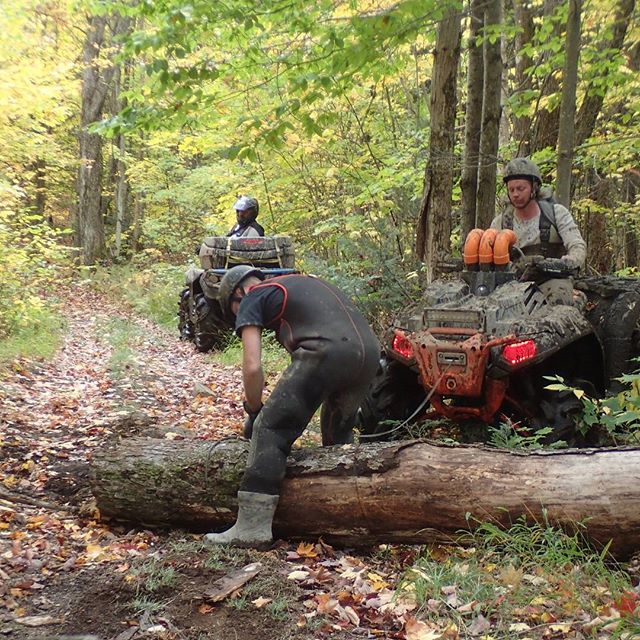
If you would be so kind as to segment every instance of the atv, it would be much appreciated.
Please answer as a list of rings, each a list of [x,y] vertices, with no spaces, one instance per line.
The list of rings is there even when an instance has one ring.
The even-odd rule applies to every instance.
[[[295,260],[293,243],[289,237],[283,236],[254,238],[206,237],[197,251],[199,257],[201,268],[189,268],[185,274],[185,286],[179,295],[178,325],[180,339],[194,343],[197,350],[203,352],[222,348],[228,343],[233,327],[223,313],[218,297],[220,281],[229,268],[242,264],[247,264],[260,268],[266,278],[295,272],[294,265]]]
[[[421,301],[400,318],[388,333],[379,370],[359,411],[360,435],[370,439],[400,438],[409,423],[439,417],[460,423],[469,422],[492,425],[508,421],[515,426],[534,431],[544,426],[552,429],[545,442],[563,440],[575,444],[575,417],[583,408],[573,389],[580,389],[593,398],[618,390],[618,377],[634,368],[633,359],[640,354],[640,281],[608,276],[581,277],[562,260],[540,256],[525,256],[514,247],[515,236],[495,237],[488,255],[468,255],[465,250],[464,269],[453,279],[435,281],[426,287]],[[543,284],[556,278],[569,283],[569,299],[551,302]],[[556,376],[562,377],[568,390],[559,391],[548,388]]]

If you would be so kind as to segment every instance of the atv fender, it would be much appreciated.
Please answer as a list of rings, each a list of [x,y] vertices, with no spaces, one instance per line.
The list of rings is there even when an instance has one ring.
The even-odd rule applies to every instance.
[[[196,267],[190,267],[185,273],[185,285],[191,287],[200,277],[204,273],[204,269],[194,268]]]

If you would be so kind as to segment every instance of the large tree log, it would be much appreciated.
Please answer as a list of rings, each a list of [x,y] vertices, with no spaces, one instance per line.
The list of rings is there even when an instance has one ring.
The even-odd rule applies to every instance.
[[[548,451],[525,454],[473,446],[445,446],[416,441],[295,450],[290,458],[273,529],[279,537],[312,539],[321,536],[327,541],[349,544],[368,544],[386,542],[419,543],[450,541],[478,521],[508,525],[524,514],[541,523],[546,516],[551,523],[573,528],[576,522],[584,523],[590,539],[602,545],[612,540],[612,552],[622,557],[640,548],[640,448]],[[235,520],[236,495],[248,452],[248,442],[238,439],[209,442],[197,440],[174,441],[134,438],[123,441],[118,447],[97,454],[92,467],[92,487],[101,515],[154,526],[182,526],[199,531],[225,528]]]

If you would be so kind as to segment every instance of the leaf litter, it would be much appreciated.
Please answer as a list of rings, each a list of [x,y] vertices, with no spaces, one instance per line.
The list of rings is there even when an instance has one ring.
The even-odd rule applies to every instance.
[[[0,637],[23,640],[82,634],[100,640],[250,638],[385,638],[403,640],[530,638],[640,638],[638,577],[618,593],[603,582],[578,580],[569,566],[564,573],[525,569],[473,549],[384,545],[365,551],[335,549],[319,539],[295,544],[280,541],[269,552],[203,548],[200,536],[181,531],[148,531],[100,521],[88,488],[89,465],[94,451],[112,440],[140,434],[171,439],[190,437],[213,440],[241,433],[243,417],[241,402],[242,378],[238,367],[220,365],[162,329],[84,286],[66,294],[74,302],[63,307],[69,328],[63,345],[51,362],[17,360],[1,374],[0,489]],[[128,356],[116,362],[116,353],[106,334],[115,321],[129,326]],[[454,568],[443,582],[442,568]]]

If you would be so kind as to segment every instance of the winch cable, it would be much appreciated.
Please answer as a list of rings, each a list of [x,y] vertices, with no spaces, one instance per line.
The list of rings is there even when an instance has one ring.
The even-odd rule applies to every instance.
[[[359,440],[375,439],[384,436],[390,435],[404,427],[414,419],[420,413],[430,400],[439,384],[452,365],[448,364],[442,372],[429,392],[410,416],[402,422],[394,427],[386,431],[373,434],[359,434]]]

